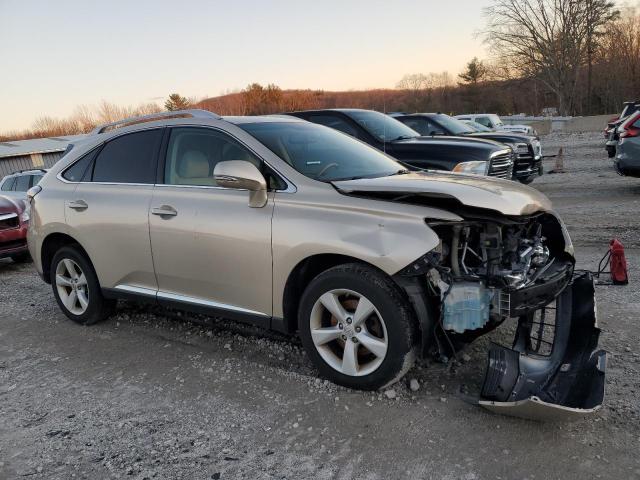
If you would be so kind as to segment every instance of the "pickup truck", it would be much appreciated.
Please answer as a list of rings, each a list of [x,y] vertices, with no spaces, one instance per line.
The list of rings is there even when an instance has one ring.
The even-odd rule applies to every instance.
[[[442,113],[418,113],[414,114],[393,114],[393,117],[423,135],[438,136],[446,135],[487,139],[499,142],[510,146],[516,153],[516,157],[513,172],[513,179],[525,184],[529,184],[542,173],[542,150],[539,137],[506,132],[479,132],[462,121]]]
[[[327,109],[290,112],[286,114],[341,131],[381,150],[400,161],[404,164],[415,169],[441,170],[472,174],[485,175],[507,179],[512,179],[515,153],[509,146],[491,140],[471,137],[442,136],[436,137],[424,136],[395,119],[381,112],[358,109]]]

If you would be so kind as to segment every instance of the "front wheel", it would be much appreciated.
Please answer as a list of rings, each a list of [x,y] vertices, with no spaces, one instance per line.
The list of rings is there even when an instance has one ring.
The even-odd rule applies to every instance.
[[[299,312],[299,331],[305,349],[322,376],[337,384],[356,389],[373,390],[389,385],[400,379],[413,364],[415,347],[415,318],[412,308],[401,290],[389,277],[369,266],[357,264],[347,264],[332,268],[320,274],[309,284],[302,297]]]
[[[536,176],[534,175],[532,175],[532,176],[524,178],[519,179],[519,181],[523,184],[527,185],[532,183],[534,180]]]
[[[68,246],[60,249],[54,256],[50,271],[50,277],[54,295],[59,306],[68,318],[77,323],[85,325],[90,325],[105,319],[113,313],[115,309],[116,301],[103,298],[97,277],[87,257],[76,248]]]

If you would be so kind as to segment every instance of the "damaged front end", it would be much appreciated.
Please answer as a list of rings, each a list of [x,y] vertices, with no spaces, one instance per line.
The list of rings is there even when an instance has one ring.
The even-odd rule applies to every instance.
[[[432,298],[430,317],[436,320],[423,335],[423,347],[441,358],[450,356],[470,342],[494,329],[510,317],[519,320],[512,348],[493,344],[489,351],[488,365],[479,405],[496,412],[534,419],[552,419],[578,417],[595,411],[601,406],[604,396],[605,351],[597,351],[599,332],[596,321],[593,279],[587,274],[574,275],[573,247],[561,221],[550,211],[527,216],[488,215],[478,210],[464,213],[462,222],[427,222],[441,240],[439,247],[400,272],[400,276],[419,276],[426,280],[426,293]]]

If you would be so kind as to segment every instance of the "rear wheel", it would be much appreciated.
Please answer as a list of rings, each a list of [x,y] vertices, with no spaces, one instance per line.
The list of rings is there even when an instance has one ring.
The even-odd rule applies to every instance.
[[[412,308],[400,289],[393,281],[381,272],[365,265],[355,264],[346,264],[329,269],[318,276],[309,284],[302,297],[299,313],[299,330],[305,349],[323,377],[346,387],[369,390],[380,388],[399,380],[413,364],[414,352],[415,320]]]
[[[115,309],[116,301],[105,299],[102,295],[98,280],[92,266],[84,254],[74,247],[63,247],[54,256],[51,269],[51,283],[57,303],[68,318],[79,324],[90,325],[105,319],[113,313]]]
[[[616,148],[614,147],[607,147],[607,152],[608,158],[612,158],[615,157],[616,153]]]

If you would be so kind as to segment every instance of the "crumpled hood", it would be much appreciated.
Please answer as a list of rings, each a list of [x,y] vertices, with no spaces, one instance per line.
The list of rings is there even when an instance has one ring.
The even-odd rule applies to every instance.
[[[415,172],[378,178],[336,181],[331,183],[339,190],[347,193],[362,192],[372,192],[423,195],[428,197],[443,198],[454,198],[467,206],[494,210],[506,215],[527,215],[542,211],[551,211],[551,203],[547,197],[534,189],[513,181],[473,175],[453,174],[430,171],[428,172]]]

